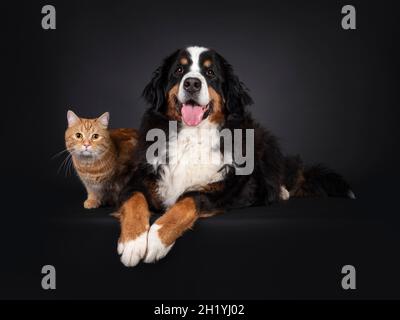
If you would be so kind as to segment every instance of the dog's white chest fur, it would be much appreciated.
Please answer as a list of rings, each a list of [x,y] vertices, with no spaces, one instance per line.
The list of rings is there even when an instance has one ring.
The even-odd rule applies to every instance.
[[[221,169],[223,165],[223,158],[219,146],[219,134],[215,125],[206,120],[196,127],[183,127],[178,134],[174,136],[170,136],[169,155],[167,164],[162,165],[161,176],[158,182],[158,192],[164,205],[168,207],[174,204],[179,197],[186,191],[198,190],[208,184],[222,180],[224,173]]]

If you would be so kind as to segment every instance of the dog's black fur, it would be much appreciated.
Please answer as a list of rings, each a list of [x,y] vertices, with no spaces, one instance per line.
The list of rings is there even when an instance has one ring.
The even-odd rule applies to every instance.
[[[215,188],[205,188],[201,190],[183,193],[179,198],[193,197],[199,213],[222,211],[226,209],[256,205],[270,204],[280,200],[280,188],[283,184],[290,192],[291,196],[335,196],[352,198],[353,194],[347,182],[339,175],[320,165],[309,167],[304,166],[299,157],[284,157],[276,137],[267,130],[254,121],[247,108],[253,101],[245,87],[234,73],[230,64],[220,55],[213,50],[209,50],[206,54],[214,63],[213,67],[216,76],[212,79],[207,79],[208,85],[213,88],[221,97],[224,102],[223,119],[220,124],[220,129],[254,129],[255,155],[254,172],[249,175],[235,175],[234,170],[229,170],[222,182],[216,183]],[[167,114],[168,104],[167,97],[169,90],[181,80],[173,74],[180,57],[185,54],[185,49],[176,51],[164,60],[162,64],[154,73],[152,79],[143,92],[143,96],[150,106],[146,111],[141,122],[139,142],[134,158],[135,166],[130,181],[121,194],[120,200],[121,204],[135,192],[141,192],[145,195],[151,210],[160,212],[165,209],[157,197],[157,182],[159,178],[159,172],[155,171],[146,161],[146,151],[151,142],[146,142],[146,135],[149,129],[158,128],[168,132],[168,126],[170,118]]]

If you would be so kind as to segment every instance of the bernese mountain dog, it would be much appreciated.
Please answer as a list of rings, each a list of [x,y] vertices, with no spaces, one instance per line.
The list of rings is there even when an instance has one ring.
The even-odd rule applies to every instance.
[[[144,89],[143,96],[149,105],[141,121],[139,140],[133,159],[134,164],[130,181],[120,195],[119,217],[122,231],[118,242],[118,251],[125,266],[135,266],[142,260],[147,263],[154,262],[166,256],[178,238],[195,223],[199,217],[207,217],[229,209],[268,204],[289,199],[289,197],[331,196],[355,198],[347,182],[338,174],[321,165],[304,166],[299,156],[284,156],[275,136],[257,123],[246,108],[254,102],[245,86],[234,73],[232,66],[214,50],[193,45],[176,51],[166,58],[153,74],[151,81]],[[240,145],[241,150],[248,150],[245,144],[252,143],[253,168],[249,174],[237,174],[242,166],[224,151],[224,142],[217,132],[233,132],[238,130],[252,130],[253,134],[250,138],[243,133],[233,145],[233,149]],[[169,141],[158,149],[156,154],[165,156],[166,161],[160,161],[160,157],[149,157],[149,148],[156,142],[147,135],[153,128],[167,133]],[[204,152],[222,161],[198,161]],[[162,214],[150,225],[151,212]],[[172,130],[171,122],[176,124],[176,130]]]

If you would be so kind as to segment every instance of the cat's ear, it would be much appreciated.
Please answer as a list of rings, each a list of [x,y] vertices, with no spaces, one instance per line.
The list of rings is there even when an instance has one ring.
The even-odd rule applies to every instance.
[[[101,116],[97,118],[97,121],[105,128],[107,128],[109,123],[110,116],[109,112],[106,112],[101,115]]]
[[[68,110],[67,115],[68,127],[71,127],[75,125],[79,122],[80,122],[80,118],[73,112],[74,111]]]

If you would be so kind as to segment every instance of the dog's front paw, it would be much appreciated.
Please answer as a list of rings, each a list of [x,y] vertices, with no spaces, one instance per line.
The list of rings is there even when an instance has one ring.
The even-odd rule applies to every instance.
[[[126,242],[120,241],[118,244],[118,252],[121,256],[121,261],[125,266],[130,267],[136,266],[144,257],[146,253],[147,243],[147,231],[136,238],[132,240],[124,241]]]
[[[147,251],[146,256],[144,260],[145,263],[152,263],[157,261],[165,257],[170,250],[174,244],[175,243],[173,243],[169,245],[164,244],[161,238],[160,238],[158,230],[162,227],[154,222],[149,231],[147,245]]]
[[[101,204],[101,202],[95,199],[86,199],[88,200],[84,201],[84,208],[89,209],[93,209],[98,208]]]

